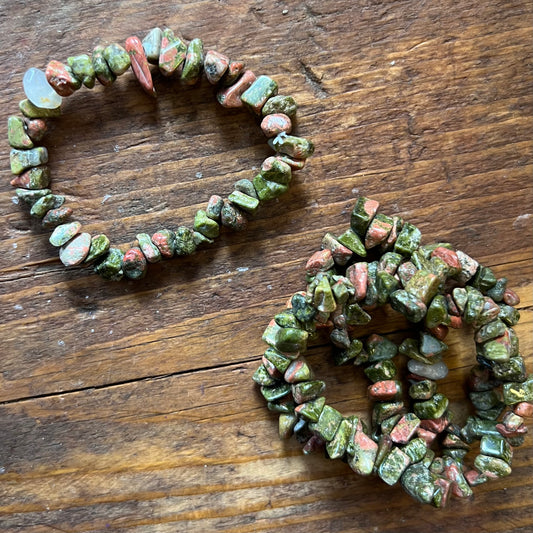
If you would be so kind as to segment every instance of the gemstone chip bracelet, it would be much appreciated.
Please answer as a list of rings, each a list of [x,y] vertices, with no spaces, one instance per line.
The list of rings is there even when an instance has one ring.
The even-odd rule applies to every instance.
[[[295,435],[307,454],[321,449],[329,458],[345,460],[354,472],[363,476],[375,475],[389,485],[400,483],[407,493],[420,502],[444,507],[450,494],[460,498],[470,498],[476,485],[511,474],[513,451],[522,444],[527,430],[524,419],[533,417],[533,374],[528,375],[514,328],[521,316],[515,307],[520,303],[518,295],[508,287],[506,278],[496,278],[493,271],[448,243],[421,244],[421,233],[417,227],[396,216],[391,217],[378,213],[379,202],[362,197],[357,200],[351,216],[350,226],[342,235],[325,234],[319,250],[312,255],[306,266],[307,289],[291,296],[285,309],[276,315],[264,332],[263,339],[268,346],[252,379],[258,384],[269,409],[278,415],[279,435],[283,439]],[[351,364],[361,367],[371,383],[366,393],[373,405],[369,422],[357,414],[344,415],[325,401],[325,381],[317,378],[305,356],[308,343],[324,333],[330,337],[335,365]],[[448,347],[444,342],[450,330],[469,327],[474,337],[476,363],[471,369],[468,385],[472,415],[462,425],[456,420],[445,395],[437,391],[437,382],[448,375],[445,357]],[[398,345],[384,336],[373,334],[362,340],[356,337],[357,327],[372,322],[371,311],[387,304],[417,327],[417,336],[406,338]],[[407,377],[403,382],[394,360],[398,353],[407,358]]]
[[[51,230],[50,243],[59,249],[59,258],[65,266],[92,266],[95,272],[107,280],[140,279],[146,275],[148,264],[167,258],[192,254],[200,244],[210,243],[220,234],[220,226],[239,231],[246,226],[248,215],[253,215],[261,204],[278,197],[287,191],[293,172],[303,168],[314,147],[311,141],[291,134],[298,105],[292,97],[278,94],[278,84],[266,75],[257,76],[239,60],[231,60],[225,55],[214,50],[205,51],[201,39],[194,39],[187,43],[170,29],[153,28],[142,41],[136,36],[129,37],[122,46],[116,43],[95,47],[91,55],[83,54],[70,57],[63,63],[51,60],[44,71],[32,67],[24,74],[23,85],[26,98],[19,103],[20,114],[8,118],[8,140],[11,147],[10,158],[11,171],[15,176],[10,183],[16,188],[17,202],[29,206],[31,216],[41,221],[42,227]],[[160,229],[151,235],[143,232],[138,234],[132,246],[124,252],[120,248],[111,246],[109,238],[105,234],[93,235],[83,231],[81,223],[71,219],[73,212],[65,203],[65,197],[51,192],[47,148],[39,145],[48,130],[46,121],[60,115],[62,98],[71,96],[83,86],[92,89],[98,83],[104,86],[111,86],[118,77],[131,69],[145,92],[155,97],[155,92],[150,65],[154,65],[163,76],[170,77],[187,86],[196,85],[203,76],[216,88],[216,100],[226,108],[247,108],[256,119],[275,153],[262,162],[259,172],[250,179],[242,179],[234,183],[232,192],[225,198],[217,194],[211,195],[204,209],[197,210],[192,226],[179,226],[174,229]]]

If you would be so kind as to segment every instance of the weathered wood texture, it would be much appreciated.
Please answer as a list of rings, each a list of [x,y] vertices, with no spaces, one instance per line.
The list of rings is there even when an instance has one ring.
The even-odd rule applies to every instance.
[[[303,287],[302,267],[325,231],[345,228],[357,194],[378,198],[385,213],[398,213],[421,227],[425,242],[447,240],[508,278],[521,297],[519,333],[522,351],[532,371],[532,97],[531,2],[522,0],[489,2],[309,0],[305,2],[233,1],[160,2],[156,0],[37,2],[5,0],[0,7],[2,123],[17,110],[25,68],[91,50],[98,42],[122,41],[132,33],[145,34],[152,26],[167,25],[246,62],[253,71],[270,75],[300,103],[298,132],[315,140],[317,153],[296,177],[289,193],[261,211],[241,234],[225,233],[215,244],[190,257],[152,266],[145,282],[109,284],[83,270],[65,271],[27,214],[12,202],[7,141],[0,143],[2,166],[0,192],[0,334],[2,341],[0,389],[0,532],[23,533],[126,531],[131,533],[200,532],[360,531],[407,532],[447,531],[526,532],[533,528],[533,449],[531,433],[515,455],[512,477],[477,487],[473,502],[452,500],[444,511],[417,505],[398,487],[389,488],[376,479],[358,479],[345,464],[302,455],[295,441],[279,442],[276,424],[250,379],[262,353],[261,331],[291,293]],[[54,190],[64,194],[90,232],[107,232],[115,243],[129,243],[138,231],[189,223],[211,193],[228,194],[235,179],[254,176],[252,170],[269,152],[258,128],[246,114],[228,113],[215,104],[210,86],[186,88],[157,76],[158,100],[145,97],[130,74],[108,89],[83,90],[67,101],[48,138]],[[309,358],[328,382],[331,404],[346,412],[367,410],[364,379],[358,372],[330,367],[327,347],[313,348]],[[453,333],[448,361],[452,370],[442,387],[456,405],[462,401],[464,380],[475,358],[470,333]],[[381,312],[372,330],[390,334],[407,326],[390,312]]]

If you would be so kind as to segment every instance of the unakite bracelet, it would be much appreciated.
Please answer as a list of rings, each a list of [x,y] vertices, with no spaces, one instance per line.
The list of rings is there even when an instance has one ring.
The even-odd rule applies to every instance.
[[[523,443],[527,429],[523,418],[533,416],[533,374],[528,376],[513,326],[519,321],[518,295],[506,287],[506,278],[497,279],[492,271],[447,243],[421,245],[421,233],[415,226],[395,216],[391,217],[377,213],[379,202],[359,197],[352,212],[350,228],[337,237],[329,233],[324,236],[321,247],[306,263],[307,290],[293,295],[285,309],[275,316],[264,332],[263,339],[269,345],[253,378],[271,410],[279,414],[279,436],[284,439],[296,434],[306,454],[323,448],[331,459],[344,459],[356,473],[364,476],[375,474],[390,486],[400,482],[406,492],[419,501],[443,507],[450,493],[463,499],[471,496],[473,486],[510,474],[513,449]],[[304,355],[308,344],[320,331],[328,333],[333,346],[335,363],[362,366],[364,373],[372,383],[368,388],[368,398],[374,402],[369,424],[359,415],[345,415],[326,403],[324,381],[316,378]],[[447,397],[437,391],[437,381],[446,377],[448,370],[443,358],[448,346],[443,342],[450,328],[458,328],[469,326],[474,335],[477,364],[472,368],[469,383],[469,397],[474,413],[462,426],[455,421]],[[370,310],[387,304],[418,326],[417,338],[405,338],[399,346],[383,336],[372,334],[362,341],[356,337],[356,327],[371,322]],[[407,387],[403,386],[394,359],[398,352],[407,358]],[[475,440],[480,441],[474,460],[468,452]]]
[[[97,273],[107,280],[138,279],[145,276],[148,264],[167,258],[192,254],[199,244],[209,243],[219,235],[221,225],[238,231],[245,227],[248,214],[255,213],[260,204],[278,197],[288,190],[293,171],[303,168],[306,160],[315,150],[310,140],[290,135],[297,107],[293,97],[279,95],[277,82],[267,76],[257,76],[240,61],[232,61],[223,54],[210,49],[204,54],[202,40],[194,39],[187,43],[170,29],[153,28],[142,41],[136,35],[126,39],[124,47],[116,43],[95,48],[91,56],[84,54],[69,57],[65,64],[55,60],[50,61],[45,72],[32,67],[24,74],[23,85],[27,98],[18,104],[22,115],[8,118],[8,140],[12,149],[10,154],[11,170],[16,176],[10,183],[16,187],[16,201],[29,205],[31,216],[41,220],[44,228],[54,228],[49,242],[59,249],[59,257],[65,266],[92,265]],[[47,128],[45,120],[58,116],[63,97],[68,97],[83,86],[93,88],[97,82],[107,87],[131,67],[141,86],[149,95],[156,96],[149,64],[156,65],[163,76],[172,77],[184,85],[196,85],[204,76],[216,89],[216,99],[225,108],[247,108],[260,124],[275,154],[264,160],[255,176],[237,181],[227,198],[212,194],[205,208],[197,211],[192,227],[179,226],[175,229],[160,229],[153,234],[139,233],[134,244],[125,251],[111,246],[107,235],[91,235],[83,231],[80,221],[69,221],[73,210],[65,205],[65,197],[51,192],[47,149],[43,146],[35,146],[42,140]]]

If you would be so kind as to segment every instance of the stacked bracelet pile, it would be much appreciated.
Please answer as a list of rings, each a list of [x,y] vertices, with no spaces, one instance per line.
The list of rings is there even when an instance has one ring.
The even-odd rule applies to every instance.
[[[59,258],[65,266],[92,265],[95,272],[107,280],[138,279],[145,276],[148,264],[166,258],[191,254],[201,243],[209,243],[219,235],[221,225],[234,230],[242,230],[246,224],[246,216],[255,212],[261,203],[278,197],[287,191],[294,170],[301,169],[314,150],[313,144],[306,139],[290,135],[297,107],[293,97],[279,95],[277,82],[267,76],[257,76],[240,61],[233,61],[223,54],[210,49],[204,54],[202,40],[194,39],[187,43],[170,29],[154,28],[141,41],[136,35],[126,39],[124,47],[118,44],[96,47],[90,56],[85,54],[69,57],[65,64],[51,60],[44,71],[32,67],[24,74],[23,87],[27,98],[18,104],[22,115],[8,118],[8,140],[12,149],[10,154],[11,172],[17,176],[10,182],[16,189],[17,200],[30,206],[31,215],[40,220],[44,228],[54,228],[49,242],[59,249]],[[157,65],[162,75],[175,78],[185,85],[196,85],[204,74],[210,84],[216,86],[216,99],[225,108],[247,108],[258,121],[275,154],[262,162],[260,171],[251,180],[241,179],[234,184],[234,190],[225,198],[212,194],[205,208],[197,211],[192,227],[180,226],[175,229],[160,229],[153,234],[139,233],[134,243],[125,252],[111,245],[107,235],[91,235],[83,231],[80,221],[70,221],[72,209],[66,206],[64,196],[53,194],[50,188],[50,175],[47,149],[39,145],[47,130],[46,120],[60,115],[62,97],[70,96],[83,86],[93,88],[97,82],[108,87],[131,67],[142,88],[150,95],[156,96],[149,64]]]
[[[263,339],[269,345],[253,378],[272,411],[279,413],[279,432],[281,439],[296,435],[306,453],[324,448],[331,459],[343,459],[359,475],[375,474],[390,486],[398,482],[418,501],[443,507],[450,494],[463,498],[471,497],[473,486],[510,474],[513,449],[523,443],[526,430],[524,418],[533,416],[533,374],[528,376],[513,326],[519,321],[518,295],[506,287],[506,278],[496,279],[492,270],[447,243],[421,245],[421,233],[415,226],[395,216],[391,217],[377,213],[379,202],[359,197],[352,212],[350,228],[338,237],[327,232],[320,248],[307,262],[307,291],[294,293],[285,310],[275,316],[264,332]],[[304,355],[308,343],[320,330],[328,332],[334,351],[335,364],[360,364],[371,383],[367,395],[373,403],[370,424],[358,415],[345,416],[326,403],[324,381],[316,378]],[[437,382],[447,376],[448,368],[444,360],[447,345],[443,342],[451,328],[470,326],[474,334],[476,361],[469,378],[469,398],[474,412],[462,427],[455,422],[446,396],[437,391]],[[370,310],[387,304],[418,326],[418,338],[407,338],[398,346],[387,338],[374,334],[362,341],[355,337],[356,326],[371,322]],[[408,358],[408,387],[403,387],[393,360],[398,352]],[[479,440],[479,450],[472,463],[468,453],[474,442]]]

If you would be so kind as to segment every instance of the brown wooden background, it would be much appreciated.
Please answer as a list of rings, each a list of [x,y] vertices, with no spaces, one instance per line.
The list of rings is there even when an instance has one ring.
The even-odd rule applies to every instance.
[[[443,531],[524,532],[533,529],[533,448],[531,434],[515,455],[512,476],[476,488],[474,501],[451,500],[444,511],[417,504],[398,487],[389,488],[377,479],[358,479],[345,464],[318,456],[304,457],[295,441],[279,442],[275,417],[268,413],[250,378],[264,349],[260,333],[289,295],[303,287],[303,266],[326,230],[338,232],[348,225],[350,210],[358,193],[380,200],[383,213],[398,213],[421,227],[425,242],[447,240],[508,278],[521,297],[519,333],[523,353],[532,372],[532,46],[532,3],[528,1],[364,1],[356,0],[159,2],[154,0],[40,2],[4,1],[0,7],[1,120],[4,125],[23,97],[21,78],[27,68],[88,51],[101,42],[123,41],[131,34],[143,35],[155,25],[166,25],[245,62],[257,74],[269,74],[300,103],[298,132],[316,142],[316,154],[294,180],[289,193],[260,212],[241,235],[225,233],[215,244],[188,258],[152,266],[145,282],[106,283],[84,270],[64,271],[47,241],[48,234],[34,230],[28,214],[12,202],[6,135],[0,146],[2,164],[0,192],[0,531],[23,533],[120,531],[129,533],[206,532],[412,532]],[[147,98],[128,73],[110,90],[84,90],[67,100],[45,143],[50,152],[54,191],[64,194],[90,232],[107,232],[115,243],[129,243],[139,231],[187,223],[212,193],[229,194],[234,180],[249,176],[269,152],[258,128],[246,114],[229,113],[217,106],[207,83],[190,90],[157,76],[158,101]],[[358,372],[330,367],[326,347],[312,349],[309,359],[328,383],[330,403],[345,412],[366,410],[365,382]],[[450,374],[441,388],[455,403],[462,402],[464,380],[474,359],[470,333],[450,335]],[[407,325],[388,311],[378,314],[374,331],[393,334]]]

